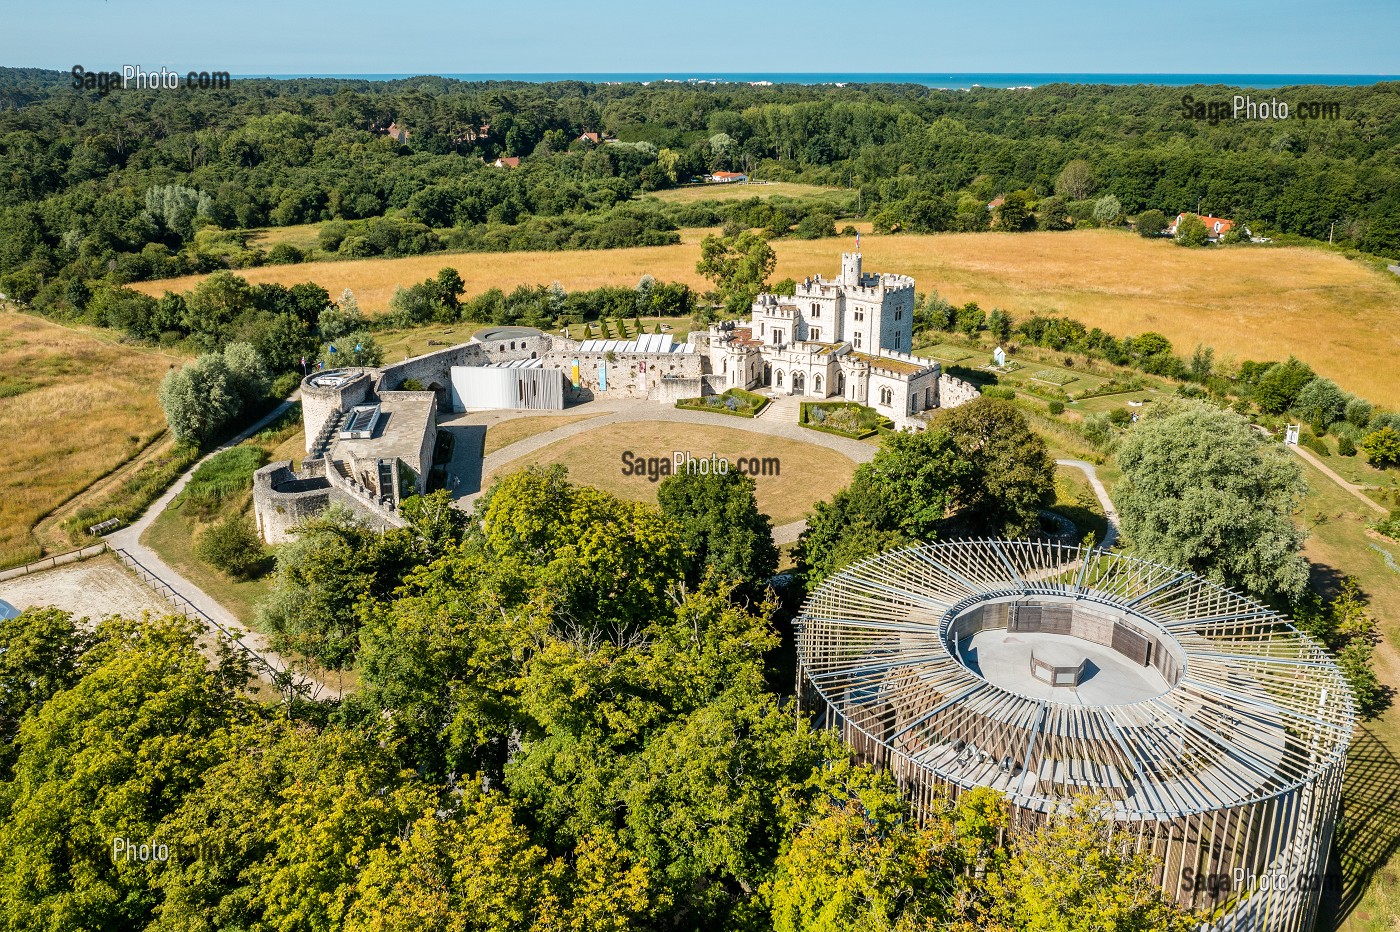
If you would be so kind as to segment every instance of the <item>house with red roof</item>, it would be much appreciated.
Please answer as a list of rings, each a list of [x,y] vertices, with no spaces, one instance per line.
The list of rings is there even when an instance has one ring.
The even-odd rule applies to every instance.
[[[1199,215],[1199,219],[1206,227],[1208,239],[1217,240],[1235,226],[1233,221],[1208,215]],[[1168,225],[1165,231],[1167,235],[1175,236],[1180,222],[1189,214],[1179,213],[1175,219]]]
[[[710,183],[730,183],[747,182],[748,177],[744,172],[717,171],[706,177]]]
[[[411,133],[404,128],[400,127],[396,122],[391,122],[386,131],[387,135],[400,144],[406,144],[411,137]]]
[[[493,167],[502,168],[517,168],[522,160],[518,157],[499,157],[492,163]]]

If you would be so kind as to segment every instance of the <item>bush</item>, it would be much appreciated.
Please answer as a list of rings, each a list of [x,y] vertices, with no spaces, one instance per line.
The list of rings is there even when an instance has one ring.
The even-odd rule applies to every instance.
[[[268,252],[266,260],[268,264],[278,265],[283,264],[296,264],[304,261],[304,254],[294,246],[288,243],[280,243],[273,246]]]
[[[1058,415],[1063,413],[1065,409],[1065,405],[1063,401],[1057,400],[1051,400],[1048,404],[1048,409],[1051,415]]]
[[[1012,388],[994,385],[989,385],[981,387],[981,394],[988,397],[996,398],[1006,400],[1014,400],[1016,397],[1016,393]]]
[[[268,390],[268,398],[279,401],[286,399],[292,395],[300,385],[302,378],[301,372],[286,372],[273,379]]]
[[[262,447],[246,445],[230,448],[209,458],[196,469],[180,496],[181,503],[200,513],[210,513],[232,497],[251,489],[253,472],[268,462],[268,455]]]
[[[248,517],[242,513],[229,515],[203,532],[195,543],[195,553],[202,560],[236,579],[248,579],[257,574],[265,559],[263,547]]]
[[[1340,436],[1338,440],[1337,451],[1339,455],[1348,457],[1356,455],[1357,448],[1353,440],[1348,436]]]

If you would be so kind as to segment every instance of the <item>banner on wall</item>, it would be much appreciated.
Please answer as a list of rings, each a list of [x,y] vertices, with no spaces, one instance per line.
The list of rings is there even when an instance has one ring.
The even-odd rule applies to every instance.
[[[577,391],[580,387],[580,376],[579,372],[580,366],[578,359],[573,359],[571,367],[571,376],[572,388]]]
[[[599,389],[602,393],[607,391],[607,362],[600,362],[599,367]]]

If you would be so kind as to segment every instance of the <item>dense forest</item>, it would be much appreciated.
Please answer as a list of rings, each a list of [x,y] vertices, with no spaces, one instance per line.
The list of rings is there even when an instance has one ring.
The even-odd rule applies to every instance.
[[[942,91],[914,85],[802,86],[466,82],[430,77],[381,82],[324,79],[240,80],[223,91],[76,91],[67,73],[2,68],[0,75],[0,291],[47,311],[81,313],[93,290],[107,284],[304,258],[294,246],[258,250],[238,231],[268,226],[341,220],[323,231],[322,252],[345,256],[401,255],[448,249],[595,248],[673,242],[676,227],[736,222],[784,233],[816,212],[809,234],[831,233],[835,213],[858,213],[885,230],[930,231],[986,228],[990,198],[1041,207],[1016,219],[1015,228],[1095,222],[1092,205],[1111,194],[1127,217],[1146,210],[1207,212],[1244,220],[1257,232],[1327,238],[1369,253],[1400,257],[1400,86],[1308,87],[1276,91],[1282,99],[1339,105],[1339,119],[1262,121],[1189,119],[1182,98],[1227,102],[1233,89],[1049,85],[1031,90]],[[796,180],[851,188],[850,205],[798,204],[786,217],[750,216],[754,208],[661,204],[636,197],[723,169],[739,169],[766,180]],[[493,166],[499,158],[520,159],[515,168]]]

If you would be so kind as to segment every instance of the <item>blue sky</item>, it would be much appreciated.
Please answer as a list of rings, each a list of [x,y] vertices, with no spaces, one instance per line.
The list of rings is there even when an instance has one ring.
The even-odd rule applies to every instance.
[[[505,2],[344,0],[199,0],[148,2],[129,0],[9,0],[0,29],[0,65],[114,70],[124,64],[255,74],[319,73],[926,72],[1332,73],[1389,74],[1400,72],[1400,1],[1386,0],[967,0],[956,4],[942,0],[762,0],[758,2],[677,4],[658,0],[511,0]]]

